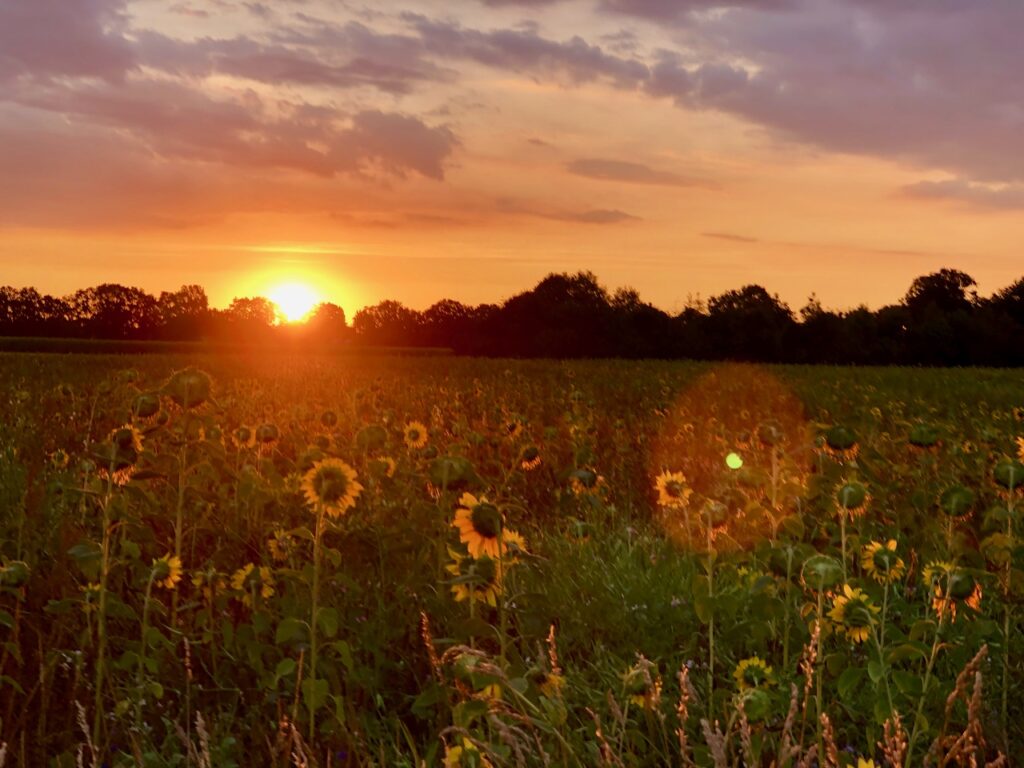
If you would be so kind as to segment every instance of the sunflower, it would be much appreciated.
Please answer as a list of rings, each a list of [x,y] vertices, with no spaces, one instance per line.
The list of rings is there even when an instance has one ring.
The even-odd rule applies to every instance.
[[[501,577],[496,562],[488,556],[477,558],[464,555],[450,548],[448,552],[453,561],[444,567],[446,571],[456,577],[456,581],[452,584],[451,591],[457,603],[472,599],[496,607],[498,597],[502,591]]]
[[[881,584],[892,583],[902,578],[906,569],[904,561],[896,555],[896,541],[891,539],[884,543],[873,540],[863,548],[861,554],[861,566],[875,581]]]
[[[328,458],[313,464],[312,468],[305,474],[302,484],[302,489],[309,505],[322,505],[324,511],[331,517],[338,517],[355,505],[363,487],[357,480],[357,474],[352,467],[340,459]]]
[[[155,584],[169,590],[173,590],[181,580],[183,571],[180,557],[168,555],[153,560],[153,579]]]
[[[542,462],[539,450],[536,446],[531,445],[524,449],[520,456],[520,467],[525,471],[531,471],[539,467]]]
[[[857,764],[856,768],[879,768],[873,759],[864,758],[858,756],[857,760]]]
[[[273,559],[278,562],[286,561],[294,548],[294,541],[286,530],[282,529],[276,529],[271,537],[267,541],[267,546]]]
[[[276,584],[270,567],[261,566],[257,569],[253,563],[248,563],[234,573],[231,579],[231,586],[234,590],[246,593],[240,599],[244,605],[251,605],[252,599],[252,591],[258,587],[260,596],[264,599],[272,597],[276,592]]]
[[[940,620],[948,613],[952,622],[956,620],[959,607],[966,606],[978,613],[982,597],[982,586],[967,570],[947,561],[933,561],[923,570],[923,579],[930,588],[933,609]]]
[[[514,440],[522,434],[524,427],[523,422],[517,419],[512,419],[504,424],[504,431],[506,436],[510,439]]]
[[[471,555],[476,558],[486,555],[496,559],[500,556],[499,537],[502,533],[503,519],[500,509],[482,496],[478,498],[467,492],[460,499],[460,506],[456,512],[453,524],[460,532],[460,540],[465,543]]]
[[[872,604],[868,595],[858,588],[853,588],[847,584],[843,586],[843,594],[836,597],[831,610],[828,615],[835,623],[839,631],[846,634],[853,642],[864,642],[868,637],[875,620],[873,615],[880,612],[880,608]]]
[[[460,745],[452,747],[445,746],[445,752],[443,768],[491,768],[493,764],[479,750],[470,739],[463,737]]]
[[[839,514],[848,514],[850,518],[856,518],[861,516],[867,511],[871,498],[867,488],[863,483],[854,480],[842,483],[836,490],[835,498]]]
[[[658,496],[658,505],[668,509],[678,509],[684,507],[693,491],[687,486],[685,475],[681,472],[671,472],[665,469],[655,480],[655,486]]]
[[[740,661],[733,673],[735,679],[740,690],[759,687],[771,683],[773,670],[760,657],[754,656]]]
[[[225,591],[227,587],[227,582],[225,576],[213,570],[195,572],[191,581],[194,588],[201,591],[204,599],[207,603],[212,603],[215,594]]]
[[[386,456],[373,459],[369,463],[369,468],[371,473],[379,477],[389,478],[393,478],[397,469],[397,465],[394,459]]]
[[[422,423],[417,421],[407,422],[403,429],[404,437],[404,441],[410,449],[419,449],[426,446],[429,438],[427,427]]]
[[[255,434],[255,430],[242,424],[231,433],[231,438],[232,442],[236,448],[243,448],[252,447],[255,443],[256,439]]]

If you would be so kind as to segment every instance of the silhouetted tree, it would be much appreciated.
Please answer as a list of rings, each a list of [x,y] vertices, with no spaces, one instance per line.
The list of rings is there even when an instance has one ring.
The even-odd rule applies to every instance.
[[[317,305],[311,313],[307,321],[307,327],[310,334],[320,340],[334,342],[340,341],[346,338],[349,332],[345,313],[343,309],[335,303],[324,302]]]
[[[153,338],[161,320],[156,299],[151,295],[137,288],[106,283],[95,287],[77,291],[68,300],[72,320],[88,337],[114,339],[140,339]]]
[[[793,358],[792,350],[787,349],[786,344],[795,324],[792,312],[787,305],[758,285],[749,285],[737,290],[730,290],[708,301],[708,327],[723,357],[752,361],[787,361]]]
[[[175,292],[161,292],[157,304],[162,324],[162,337],[170,339],[195,339],[200,337],[208,324],[210,311],[208,298],[203,288],[198,285],[184,285]]]
[[[353,330],[364,343],[376,345],[408,345],[417,343],[419,328],[419,313],[406,307],[399,302],[390,299],[358,311],[353,319]]]

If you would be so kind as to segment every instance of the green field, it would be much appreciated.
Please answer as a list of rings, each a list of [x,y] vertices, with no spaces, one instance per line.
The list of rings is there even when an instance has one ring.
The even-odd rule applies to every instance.
[[[1024,759],[1022,486],[1024,482],[1024,374],[1012,371],[730,366],[680,363],[482,361],[459,358],[0,354],[0,745],[0,766],[746,766],[1015,764]]]

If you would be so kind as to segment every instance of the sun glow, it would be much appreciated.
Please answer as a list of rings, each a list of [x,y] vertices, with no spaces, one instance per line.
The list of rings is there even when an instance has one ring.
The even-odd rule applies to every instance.
[[[268,292],[268,298],[273,301],[287,322],[296,322],[305,318],[320,301],[318,294],[306,284],[293,282],[278,285]]]

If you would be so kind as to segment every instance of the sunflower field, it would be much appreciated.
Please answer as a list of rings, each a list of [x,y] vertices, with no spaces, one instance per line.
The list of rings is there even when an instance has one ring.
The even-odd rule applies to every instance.
[[[196,766],[445,766],[715,766],[1008,766],[1024,762],[1024,546],[1024,375],[1014,371],[749,366],[643,362],[534,362],[418,357],[80,356],[0,354],[0,766]]]

